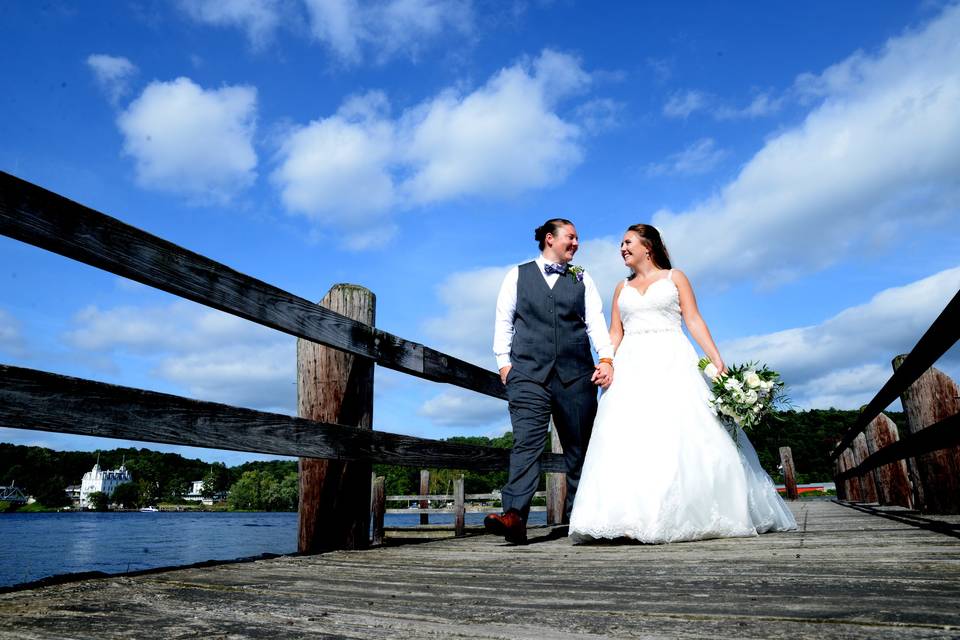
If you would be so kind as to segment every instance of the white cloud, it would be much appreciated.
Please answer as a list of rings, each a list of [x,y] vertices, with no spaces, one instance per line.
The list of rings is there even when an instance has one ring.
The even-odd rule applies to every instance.
[[[237,27],[244,30],[251,44],[256,48],[260,48],[269,42],[280,22],[279,0],[179,0],[179,6],[189,17],[198,22],[223,27]]]
[[[467,0],[391,0],[369,3],[361,3],[354,0],[306,0],[310,26],[313,37],[328,46],[341,62],[352,64],[360,63],[366,56],[372,55],[379,63],[400,53],[416,59],[431,41],[454,35],[462,37],[473,31],[473,16],[472,3]]]
[[[577,121],[581,123],[585,131],[594,135],[604,133],[617,128],[620,124],[625,105],[621,102],[608,98],[597,98],[578,106],[575,112]]]
[[[13,315],[3,309],[0,309],[0,350],[12,355],[18,356],[23,354],[25,350],[19,323]]]
[[[390,169],[395,153],[395,124],[388,118],[388,107],[384,94],[374,92],[348,100],[334,116],[316,121],[292,131],[282,144],[280,152],[280,164],[271,177],[280,190],[281,198],[288,211],[304,215],[318,223],[332,223],[354,231],[353,241],[365,237],[377,238],[377,234],[371,235],[367,227],[384,216],[396,202],[396,189]]]
[[[485,85],[465,95],[450,89],[392,119],[387,98],[377,91],[348,99],[334,115],[292,130],[281,143],[277,168],[271,176],[288,211],[346,231],[345,244],[361,248],[388,238],[392,231],[391,213],[415,206],[465,196],[506,197],[559,182],[581,161],[580,127],[561,118],[555,110],[559,102],[590,87],[591,79],[574,57],[547,50],[535,59],[522,61],[495,74]]]
[[[707,137],[695,142],[682,151],[671,155],[662,163],[656,163],[648,165],[646,172],[648,176],[675,175],[693,175],[706,173],[712,170],[727,154],[725,150],[716,148],[715,139]]]
[[[870,244],[878,237],[904,233],[920,224],[939,225],[955,236],[960,186],[955,177],[960,174],[960,42],[960,5],[955,5],[921,30],[890,40],[877,55],[857,54],[816,76],[806,76],[802,83],[815,88],[823,98],[800,125],[775,135],[747,162],[737,177],[712,197],[684,211],[660,210],[653,218],[679,264],[699,278],[723,282],[756,277],[771,285],[823,267]]]
[[[413,165],[415,173],[406,186],[412,200],[419,203],[436,201],[464,195],[492,194],[511,195],[528,189],[544,187],[562,180],[582,159],[582,151],[577,142],[580,132],[577,126],[563,120],[552,110],[558,101],[589,87],[590,79],[575,58],[546,49],[531,65],[521,63],[500,71],[483,87],[464,97],[450,90],[405,115],[407,161]]]
[[[193,397],[268,410],[295,413],[296,383],[296,358],[295,339],[287,338],[268,344],[240,344],[164,357],[156,368],[156,373],[163,378],[187,388]]]
[[[864,304],[849,308],[817,325],[795,328],[764,335],[741,338],[721,345],[721,353],[727,363],[758,360],[781,372],[799,405],[811,407],[855,408],[869,401],[892,373],[890,362],[895,355],[909,352],[927,329],[960,288],[960,266],[906,285],[881,291]],[[951,368],[960,364],[957,353],[949,352],[937,366]]]
[[[663,113],[666,117],[673,118],[686,118],[696,111],[705,109],[709,101],[707,95],[702,92],[694,90],[688,90],[674,93],[663,106]]]
[[[101,89],[105,92],[111,104],[115,104],[130,91],[129,83],[139,70],[128,58],[99,54],[90,54],[85,62],[93,72],[96,80]]]
[[[724,120],[746,118],[754,118],[766,116],[776,113],[781,109],[785,101],[784,97],[780,96],[773,96],[769,93],[762,93],[754,97],[754,98],[747,107],[735,108],[723,106],[719,107],[714,110],[714,116],[718,119]]]
[[[492,369],[494,365],[492,348],[496,298],[503,279],[510,267],[502,266],[452,273],[437,287],[437,295],[447,310],[443,316],[427,320],[423,328],[440,350],[488,369]]]
[[[507,416],[507,404],[502,400],[481,395],[476,393],[458,389],[444,392],[439,395],[424,402],[418,411],[419,415],[426,417],[434,424],[447,427],[465,427],[488,426],[494,423],[503,421]]]
[[[93,306],[81,310],[74,318],[75,329],[65,335],[67,342],[78,348],[107,355],[130,355],[143,360],[153,375],[187,390],[189,397],[269,410],[295,412],[295,381],[296,359],[294,338],[231,315],[199,307],[188,302],[178,301],[163,307],[139,307],[131,306],[103,309]]]
[[[256,177],[257,156],[252,141],[255,128],[257,93],[252,86],[229,86],[207,90],[182,77],[170,82],[152,82],[118,117],[117,123],[124,137],[124,152],[135,160],[138,183],[143,187],[184,194],[200,201],[227,201],[231,196],[253,183]]]

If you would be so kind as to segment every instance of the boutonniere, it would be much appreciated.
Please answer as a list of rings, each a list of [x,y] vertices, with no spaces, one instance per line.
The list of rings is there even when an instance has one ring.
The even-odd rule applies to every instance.
[[[567,269],[567,275],[571,276],[578,283],[583,281],[584,273],[584,268],[576,265],[568,264]]]

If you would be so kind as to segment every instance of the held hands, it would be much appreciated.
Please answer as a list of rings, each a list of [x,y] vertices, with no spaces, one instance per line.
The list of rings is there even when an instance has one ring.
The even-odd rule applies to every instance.
[[[728,369],[727,367],[719,356],[711,360],[720,375],[724,375],[728,373]]]
[[[500,379],[505,386],[507,377],[509,372],[513,365],[507,365],[499,369]]]
[[[595,371],[591,379],[593,383],[600,386],[605,389],[613,382],[613,367],[611,363],[602,361],[595,366]]]

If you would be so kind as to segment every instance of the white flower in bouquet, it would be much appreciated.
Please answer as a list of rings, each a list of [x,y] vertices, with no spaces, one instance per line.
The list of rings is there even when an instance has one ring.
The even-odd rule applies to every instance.
[[[740,391],[743,387],[742,381],[732,377],[726,379],[723,383],[723,385],[727,390],[735,393]]]
[[[709,405],[725,425],[738,445],[737,437],[738,429],[748,429],[760,423],[770,415],[776,406],[788,403],[783,394],[785,384],[780,379],[779,374],[764,365],[752,363],[730,367],[725,374],[710,375],[717,371],[708,358],[702,358],[699,363],[699,367],[710,381],[711,393]]]
[[[715,365],[711,362],[705,366],[703,370],[704,375],[710,379],[714,380],[719,376],[719,371]]]

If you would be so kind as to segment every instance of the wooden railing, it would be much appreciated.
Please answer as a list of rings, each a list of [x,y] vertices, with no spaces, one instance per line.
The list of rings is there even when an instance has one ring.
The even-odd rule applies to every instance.
[[[429,515],[453,514],[453,526],[441,525],[444,530],[451,530],[456,537],[464,536],[466,528],[466,513],[492,513],[500,511],[500,507],[484,504],[493,501],[499,502],[503,497],[497,493],[488,493],[468,494],[464,493],[464,477],[459,475],[452,483],[453,494],[425,494],[385,495],[383,488],[385,479],[379,476],[374,479],[372,498],[373,527],[372,532],[373,543],[380,544],[385,538],[384,514],[420,515],[421,521],[420,525],[409,527],[394,527],[393,530],[407,532],[427,529],[431,527],[428,521]],[[386,508],[387,502],[417,502],[418,507]],[[544,512],[549,510],[547,506],[530,506],[530,512]],[[546,490],[534,493],[534,498],[547,498],[549,494]],[[438,501],[444,503],[444,507],[430,507],[429,503]],[[479,502],[484,503],[470,508],[469,502]]]
[[[381,366],[435,382],[443,382],[502,400],[506,394],[497,374],[425,346],[387,333],[290,293],[9,174],[0,172],[0,234],[283,332]],[[412,466],[456,468],[482,471],[506,469],[510,451],[386,433],[356,427],[258,411],[0,364],[0,426],[299,457]],[[563,456],[547,453],[540,459],[544,472],[565,472]],[[318,548],[300,538],[301,552]],[[305,508],[301,501],[301,534]]]
[[[832,453],[838,497],[848,501],[898,505],[934,513],[960,513],[960,393],[956,384],[932,365],[960,339],[960,292],[958,292],[921,338],[909,354],[894,359],[894,373],[869,404],[863,408],[855,423],[843,436]],[[907,421],[907,432],[901,434],[896,424],[881,412],[899,397],[902,402]]]

